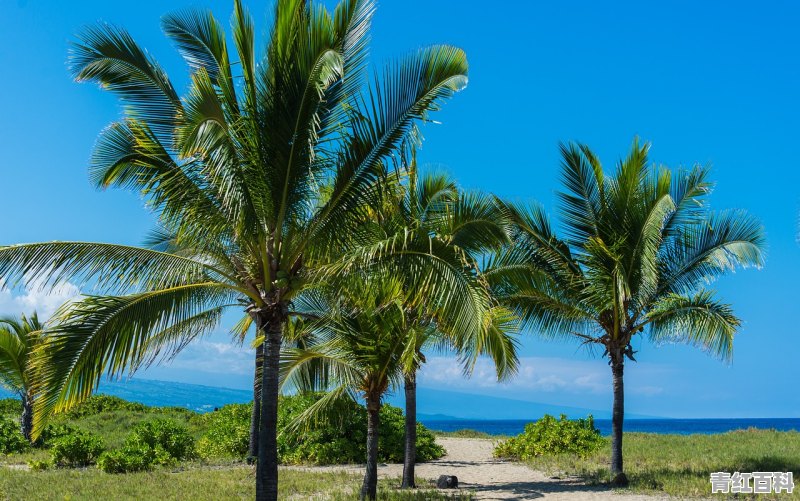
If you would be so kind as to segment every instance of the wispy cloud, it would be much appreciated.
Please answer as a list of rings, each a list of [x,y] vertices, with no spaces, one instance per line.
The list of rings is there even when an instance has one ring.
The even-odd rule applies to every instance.
[[[246,345],[242,346],[232,343],[215,342],[206,340],[199,340],[190,344],[173,360],[167,364],[170,369],[182,369],[210,373],[242,375],[252,375],[254,368],[254,351]]]
[[[4,283],[0,280],[0,315],[17,315],[21,313],[30,314],[36,311],[41,319],[47,319],[63,304],[76,298],[81,294],[79,289],[76,285],[67,282],[51,287],[46,287],[37,281],[28,282],[22,290],[14,291],[6,288]]]
[[[502,392],[596,394],[608,394],[611,390],[611,375],[607,363],[602,360],[574,360],[551,357],[525,357],[520,359],[519,374],[507,381],[498,383],[492,362],[487,359],[479,360],[471,377],[465,377],[458,361],[450,357],[429,357],[420,374],[419,385],[457,391],[479,391],[496,390]],[[640,386],[634,382],[626,389],[630,392],[645,395],[655,395],[661,392],[662,388],[654,385]],[[637,364],[637,370],[649,373],[664,372],[666,368],[650,364]]]

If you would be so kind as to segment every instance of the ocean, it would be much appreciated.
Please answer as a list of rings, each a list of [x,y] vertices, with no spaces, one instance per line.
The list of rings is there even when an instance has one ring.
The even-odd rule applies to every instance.
[[[244,403],[252,400],[252,391],[173,382],[160,381],[134,378],[122,381],[102,381],[98,392],[112,395],[153,406],[176,406],[183,407],[199,412],[208,412],[229,403]],[[642,432],[666,434],[710,434],[750,428],[773,429],[784,431],[800,431],[800,418],[732,418],[730,419],[630,419],[625,421],[624,428],[626,432]],[[530,419],[460,419],[443,417],[427,418],[422,415],[420,421],[430,429],[442,431],[453,431],[461,429],[471,429],[494,435],[515,435],[523,431],[525,424],[534,420],[539,416],[534,416]],[[609,419],[595,419],[595,425],[603,435],[610,435],[611,423]],[[11,397],[11,394],[0,387],[0,398]]]
[[[768,429],[773,429],[781,431],[800,431],[800,418],[729,418],[727,419],[639,419],[625,420],[624,427],[624,432],[641,432],[665,434],[711,434],[751,428]],[[449,432],[464,429],[470,429],[494,435],[515,435],[522,432],[526,424],[534,420],[469,420],[455,419],[451,420],[437,419],[430,420],[422,419],[421,422],[427,427],[433,430]],[[595,419],[595,427],[604,435],[611,435],[611,421],[607,419]]]

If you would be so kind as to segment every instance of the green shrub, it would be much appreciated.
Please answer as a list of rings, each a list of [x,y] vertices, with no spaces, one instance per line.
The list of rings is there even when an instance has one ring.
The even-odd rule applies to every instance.
[[[305,394],[290,396],[281,396],[278,408],[278,451],[281,464],[327,464],[360,463],[366,459],[367,418],[365,407],[351,401],[338,402],[337,407],[329,413],[333,418],[301,430],[292,430],[287,427],[299,415],[319,399],[322,395]],[[197,450],[201,457],[208,458],[244,458],[248,451],[250,423],[252,404],[231,404],[199,417],[207,431],[198,441]],[[404,418],[401,410],[384,404],[381,413],[381,422],[379,446],[379,461],[402,462],[404,451]],[[422,425],[418,423],[418,461],[426,461],[444,456],[444,449],[435,443],[435,435]]]
[[[138,402],[130,402],[114,396],[100,394],[91,396],[83,402],[65,413],[66,418],[75,419],[106,412],[118,410],[145,412],[151,408]]]
[[[22,404],[20,399],[16,398],[7,398],[3,399],[0,399],[0,415],[4,415],[16,417],[20,416],[22,412]]]
[[[53,440],[51,449],[52,461],[54,465],[61,466],[85,466],[94,463],[98,457],[104,450],[104,444],[101,438],[89,432],[76,430],[68,434],[59,437]]]
[[[98,460],[98,468],[107,473],[117,473],[141,471],[150,469],[153,465],[173,465],[178,461],[190,458],[194,455],[194,440],[189,434],[187,428],[169,419],[156,419],[139,424],[128,436],[122,448],[118,450],[105,452]]]
[[[131,446],[127,446],[122,449],[104,452],[99,458],[97,462],[97,467],[104,472],[109,473],[122,473],[142,471],[151,469],[152,463],[152,449],[143,446],[137,447]]]
[[[248,454],[249,444],[250,422],[252,410],[252,404],[231,404],[223,407],[213,412],[202,415],[200,419],[204,421],[206,432],[197,442],[197,451],[200,456],[207,458],[243,458]]]
[[[170,419],[156,419],[139,424],[127,438],[125,445],[136,448],[143,447],[152,450],[154,458],[165,455],[159,451],[164,451],[167,457],[177,460],[186,459],[194,455],[194,440],[189,433],[187,428]]]
[[[42,460],[29,460],[27,463],[31,471],[37,472],[38,471],[43,471],[49,469],[52,465],[52,461]]]
[[[401,408],[385,405],[381,407],[380,418],[379,455],[382,462],[402,462],[404,458],[405,438],[405,418]],[[445,453],[445,449],[435,442],[435,435],[420,423],[417,423],[417,447],[416,462],[423,462],[428,461],[442,457]]]
[[[22,452],[28,449],[30,445],[21,433],[18,421],[12,418],[4,416],[0,416],[0,453],[7,454]]]
[[[40,447],[51,447],[56,439],[68,435],[81,431],[77,428],[66,424],[48,424],[35,442],[35,446]]]
[[[523,433],[499,443],[494,450],[494,456],[522,460],[527,460],[538,456],[568,453],[584,458],[602,446],[606,442],[594,426],[593,416],[589,415],[587,419],[569,420],[563,413],[557,421],[552,415],[546,415],[536,422],[527,424]]]
[[[339,403],[337,408],[331,410],[330,415],[334,417],[324,424],[321,423],[296,432],[286,428],[297,416],[319,399],[321,395],[306,394],[302,395],[280,397],[278,427],[281,432],[278,438],[278,448],[281,462],[289,464],[301,464],[305,463],[322,464],[361,463],[366,459],[367,414],[364,406],[348,400]],[[404,418],[401,410],[393,406],[383,405],[381,411],[381,419],[379,445],[379,462],[395,462],[402,461],[404,453]],[[444,456],[444,449],[435,443],[435,435],[422,425],[418,423],[417,460],[425,461]]]

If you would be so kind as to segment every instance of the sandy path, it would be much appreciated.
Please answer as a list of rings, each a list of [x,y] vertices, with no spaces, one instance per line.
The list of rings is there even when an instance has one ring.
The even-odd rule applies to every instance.
[[[573,500],[582,499],[628,501],[651,501],[668,498],[662,497],[627,494],[618,494],[606,488],[585,485],[577,478],[552,478],[544,473],[533,470],[522,464],[498,460],[492,457],[493,441],[484,439],[437,438],[437,442],[444,446],[448,454],[439,460],[418,464],[416,468],[417,477],[435,479],[442,475],[457,475],[460,488],[473,491],[478,499],[487,500],[526,500],[544,498],[555,501],[568,499]],[[379,465],[379,476],[395,478],[402,476],[402,465],[398,464]],[[363,467],[323,467],[319,469],[343,469],[359,473],[363,473]]]

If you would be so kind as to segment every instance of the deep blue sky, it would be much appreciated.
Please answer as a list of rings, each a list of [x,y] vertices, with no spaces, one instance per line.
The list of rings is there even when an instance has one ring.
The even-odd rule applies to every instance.
[[[800,171],[796,154],[800,127],[799,9],[790,2],[734,4],[727,2],[507,2],[386,0],[380,4],[374,23],[372,61],[376,64],[433,42],[463,46],[470,60],[470,85],[435,117],[443,124],[426,126],[422,162],[452,171],[463,185],[518,199],[537,199],[552,209],[558,184],[557,142],[574,139],[589,143],[609,167],[626,151],[635,134],[653,143],[652,160],[672,166],[711,163],[717,188],[711,200],[713,208],[746,208],[765,224],[769,245],[766,268],[739,272],[716,283],[721,295],[732,303],[745,323],[737,339],[733,364],[728,366],[687,347],[642,345],[638,364],[630,364],[626,373],[628,411],[638,414],[703,417],[800,415],[800,400],[793,391],[800,351],[797,323],[800,250],[796,240],[800,195]],[[9,0],[0,4],[0,61],[3,104],[0,169],[4,215],[0,221],[0,244],[60,239],[139,243],[154,222],[135,195],[121,192],[97,192],[87,184],[86,165],[96,134],[120,113],[114,97],[92,86],[72,83],[65,66],[68,41],[82,26],[102,19],[127,27],[141,44],[158,57],[181,90],[188,78],[181,60],[160,31],[159,17],[170,10],[190,6],[212,8],[223,21],[229,19],[231,1],[138,1],[134,2]],[[448,359],[434,359],[423,378],[423,385],[581,407],[610,407],[610,371],[603,361],[578,350],[575,344],[544,342],[529,334],[523,339],[523,374],[513,383],[496,386],[487,368],[470,381],[462,380]],[[187,353],[172,366],[152,370],[144,376],[240,387],[248,386],[250,361],[248,352],[230,347],[222,333]],[[52,308],[39,294],[0,292],[0,314],[31,307]],[[247,2],[264,32],[271,2]]]

